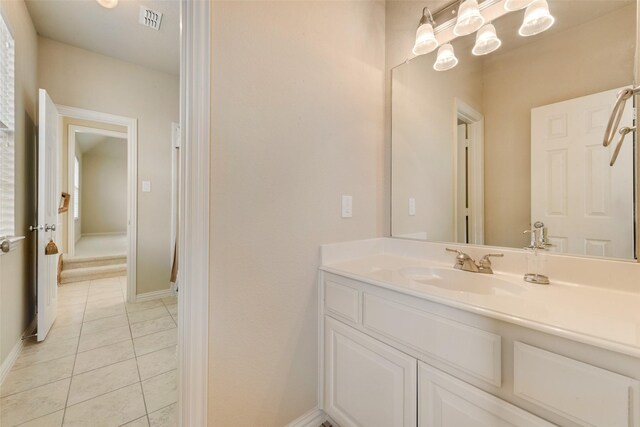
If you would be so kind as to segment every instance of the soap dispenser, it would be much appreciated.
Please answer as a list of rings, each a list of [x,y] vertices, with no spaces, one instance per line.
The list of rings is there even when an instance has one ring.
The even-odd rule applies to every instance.
[[[527,259],[527,272],[524,276],[524,280],[531,283],[547,285],[551,282],[546,274],[546,256],[539,251],[546,251],[551,245],[548,240],[548,234],[547,229],[541,221],[536,221],[531,230],[526,230],[522,233],[530,233],[531,236],[530,245],[524,248],[528,250]]]

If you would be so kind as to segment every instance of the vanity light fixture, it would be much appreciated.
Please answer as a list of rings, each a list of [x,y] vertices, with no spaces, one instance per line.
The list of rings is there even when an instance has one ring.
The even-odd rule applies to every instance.
[[[506,0],[504,4],[504,9],[508,11],[514,11],[518,10],[523,9],[530,5],[534,0]]]
[[[476,41],[472,51],[473,55],[479,56],[488,54],[496,50],[501,46],[502,42],[497,36],[495,26],[491,24],[487,24],[482,27],[476,34]]]
[[[534,0],[526,9],[523,23],[519,30],[519,34],[526,37],[538,34],[546,30],[552,26],[556,19],[550,14],[548,4],[546,0]]]
[[[477,0],[463,0],[459,8],[457,20],[453,30],[453,33],[457,36],[464,36],[472,33],[478,30],[485,22],[484,18],[481,14]]]
[[[105,8],[110,9],[114,8],[117,6],[118,2],[118,0],[96,0],[99,4]]]
[[[432,14],[428,7],[423,8],[423,15],[419,23],[419,26],[416,33],[416,40],[412,51],[416,56],[426,54],[431,52],[437,48],[439,44],[435,37],[434,30],[434,22]]]
[[[453,46],[448,43],[439,48],[436,61],[433,66],[434,70],[439,71],[445,71],[454,68],[458,64],[458,60],[455,55]]]

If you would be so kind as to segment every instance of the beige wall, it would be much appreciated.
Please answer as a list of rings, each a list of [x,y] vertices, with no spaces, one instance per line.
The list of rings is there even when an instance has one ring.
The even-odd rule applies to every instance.
[[[170,260],[171,122],[179,122],[179,77],[153,70],[40,37],[38,51],[39,82],[49,93],[55,103],[138,119],[138,217],[137,290],[138,294],[169,288]],[[153,192],[141,193],[141,180],[151,180]]]
[[[108,137],[90,150],[84,152],[82,157],[81,184],[81,213],[82,223],[81,230],[82,234],[126,233],[127,229],[127,147],[126,140]]]
[[[213,112],[211,201],[210,384],[208,425],[218,427],[283,426],[317,406],[317,314],[317,272],[320,244],[382,235],[381,207],[384,76],[384,3],[355,1],[328,2],[218,1],[213,3]],[[353,219],[340,219],[340,203],[342,194],[353,195]]]
[[[426,232],[426,238],[431,241],[454,241],[454,159],[455,139],[454,133],[455,119],[455,100],[461,101],[477,111],[482,112],[482,62],[473,60],[472,54],[460,49],[457,55],[466,66],[455,68],[447,72],[439,72],[432,69],[436,52],[415,58],[410,62],[395,68],[392,75],[393,110],[392,137],[393,141],[392,170],[392,232],[394,236],[403,236]],[[408,198],[416,198],[416,215],[409,215]]]
[[[530,157],[531,109],[537,107],[632,84],[634,73],[634,46],[636,38],[635,5],[631,4],[601,18],[559,33],[542,36],[535,42],[507,52],[488,55],[484,67],[485,161],[485,244],[498,246],[519,247],[528,244],[528,237],[521,232],[530,228],[531,204]]]
[[[33,245],[28,229],[34,219],[35,211],[35,130],[37,95],[37,36],[23,0],[0,2],[0,9],[12,30],[15,43],[15,74],[16,78],[15,93],[15,133],[16,151],[15,155],[16,185],[16,234],[28,237],[15,251],[0,256],[0,363],[4,362],[11,350],[20,340],[21,336],[35,315],[35,278],[33,258],[31,252]]]

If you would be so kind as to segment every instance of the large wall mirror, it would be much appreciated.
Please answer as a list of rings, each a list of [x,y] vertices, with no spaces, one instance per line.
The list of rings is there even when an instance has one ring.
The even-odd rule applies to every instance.
[[[411,59],[392,69],[392,236],[406,238],[520,248],[529,245],[529,237],[522,232],[541,220],[547,228],[552,251],[571,254],[636,260],[635,182],[636,132],[627,135],[615,164],[609,166],[619,135],[609,147],[603,147],[603,135],[619,91],[634,85],[636,38],[636,0],[586,1],[548,0],[549,10],[556,20],[552,27],[536,36],[523,37],[518,34],[525,10],[508,13],[492,22],[503,45],[492,53],[480,56],[472,54],[477,34],[456,38],[451,43],[459,62],[454,68],[444,71],[434,70],[437,50]],[[633,108],[627,104],[620,126],[633,129],[635,122]]]

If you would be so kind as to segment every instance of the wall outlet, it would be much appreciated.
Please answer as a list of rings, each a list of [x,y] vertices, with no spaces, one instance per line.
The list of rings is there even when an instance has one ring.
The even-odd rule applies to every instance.
[[[151,181],[142,181],[142,192],[151,192]]]
[[[342,218],[350,218],[353,216],[352,205],[352,196],[348,195],[343,195],[342,198]]]
[[[415,216],[416,214],[416,202],[415,198],[409,198],[408,205],[408,209],[410,217],[411,216]]]

